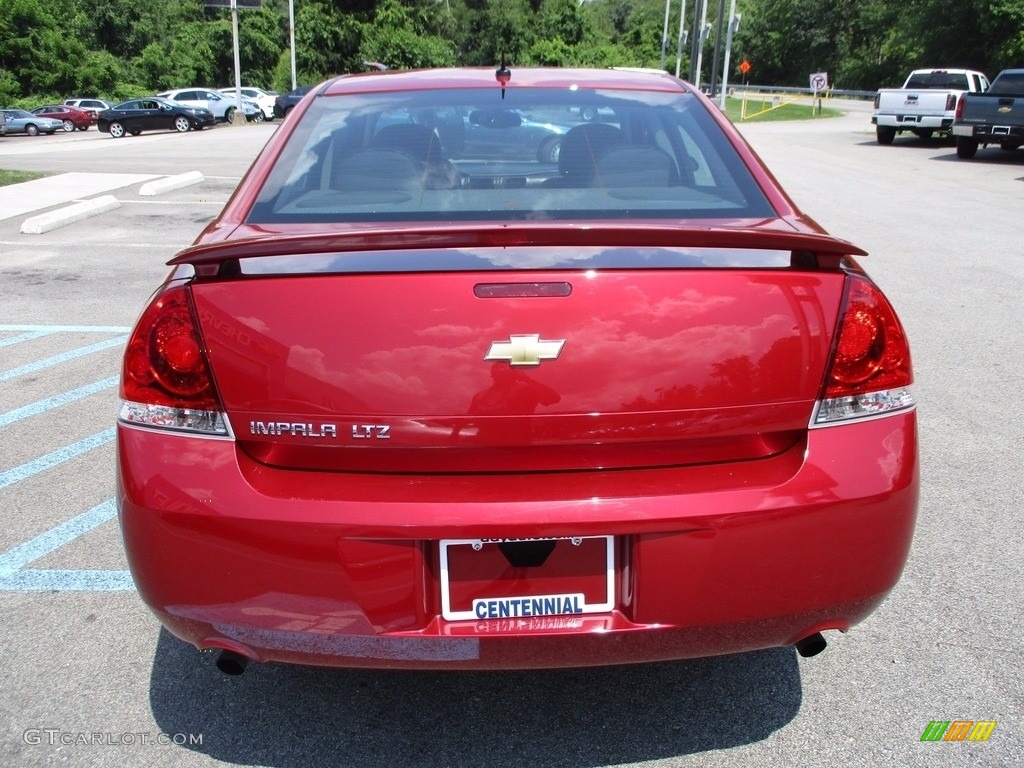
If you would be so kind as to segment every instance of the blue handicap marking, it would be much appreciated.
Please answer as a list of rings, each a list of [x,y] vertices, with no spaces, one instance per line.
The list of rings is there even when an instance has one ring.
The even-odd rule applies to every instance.
[[[116,516],[117,511],[114,499],[110,499],[0,555],[0,590],[35,591],[70,591],[77,590],[100,591],[114,591],[131,590],[135,588],[129,570],[51,570],[25,569],[26,566],[74,540]]]
[[[0,555],[0,591],[123,591],[136,589],[128,570],[69,569],[31,569],[31,564],[117,516],[115,499],[109,499]],[[16,333],[0,340],[0,347],[6,347],[61,333],[96,333],[117,336],[10,369],[0,369],[0,382],[9,381],[18,377],[125,344],[129,328],[117,326],[0,325],[0,331]],[[114,440],[116,430],[111,427],[14,467],[0,471],[0,490],[56,467]],[[119,376],[111,376],[0,414],[0,429],[118,386]]]

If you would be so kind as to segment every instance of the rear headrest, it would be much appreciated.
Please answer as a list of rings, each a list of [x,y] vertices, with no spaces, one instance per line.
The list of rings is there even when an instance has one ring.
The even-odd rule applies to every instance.
[[[622,132],[614,126],[602,123],[588,123],[571,128],[562,139],[559,156],[559,172],[569,183],[587,187],[594,176],[597,160],[602,155],[624,141]]]
[[[599,158],[595,177],[592,182],[593,186],[616,187],[666,187],[678,184],[679,176],[673,159],[662,149],[652,146],[626,146],[612,149]]]
[[[412,123],[402,123],[385,126],[376,133],[371,141],[371,146],[376,149],[383,149],[401,152],[416,160],[426,163],[438,162],[444,158],[440,140],[433,130],[425,126]]]

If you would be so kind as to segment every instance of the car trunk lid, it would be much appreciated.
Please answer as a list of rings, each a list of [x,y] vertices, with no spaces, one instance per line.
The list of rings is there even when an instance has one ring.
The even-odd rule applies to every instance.
[[[804,435],[827,365],[843,290],[843,272],[750,267],[765,255],[719,248],[717,257],[741,265],[710,270],[688,250],[661,249],[659,259],[640,249],[600,249],[582,262],[604,264],[602,269],[528,269],[522,264],[543,262],[548,249],[477,248],[456,254],[466,263],[518,264],[520,268],[450,271],[427,267],[459,260],[450,251],[416,251],[420,271],[374,271],[364,267],[339,268],[337,262],[288,257],[262,274],[195,281],[193,296],[217,386],[240,446],[254,458],[274,466],[365,472],[494,472],[666,466],[751,459],[772,455],[790,447]]]

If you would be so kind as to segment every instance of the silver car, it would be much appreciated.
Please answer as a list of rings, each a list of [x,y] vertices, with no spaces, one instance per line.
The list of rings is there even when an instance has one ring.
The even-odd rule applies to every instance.
[[[157,96],[191,107],[206,109],[213,113],[216,120],[230,123],[237,108],[237,103],[236,99],[212,89],[200,88],[187,88],[160,92]],[[247,99],[242,99],[242,108],[247,120],[261,121],[263,117],[263,112],[255,102]]]
[[[243,99],[254,101],[261,109],[266,120],[273,120],[275,116],[274,113],[274,106],[276,98],[279,94],[273,91],[266,91],[260,88],[243,86],[240,90]],[[237,99],[236,88],[224,88],[219,91],[231,99]]]
[[[106,100],[97,98],[70,98],[63,101],[64,105],[75,107],[91,113],[96,117],[102,111],[110,108],[115,105]]]

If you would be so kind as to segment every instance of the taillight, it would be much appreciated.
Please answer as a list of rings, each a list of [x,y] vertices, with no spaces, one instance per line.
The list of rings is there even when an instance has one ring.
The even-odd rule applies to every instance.
[[[199,329],[186,288],[180,284],[168,286],[155,296],[140,318],[128,342],[123,363],[120,392],[122,403],[119,418],[126,423],[215,435],[229,435],[227,423],[214,385]]]
[[[878,109],[880,105],[880,93],[876,93],[873,104],[874,109]]]
[[[945,110],[948,111],[956,109],[958,102],[956,94],[951,93],[947,95]]]
[[[955,115],[955,119],[961,119],[964,111],[965,100],[962,95],[957,101]]]
[[[816,412],[814,424],[824,424],[882,414],[911,407],[915,402],[909,388],[913,380],[909,347],[905,334],[891,306],[874,284],[859,274],[848,277],[845,307],[840,324],[837,341],[827,375],[824,394]]]

